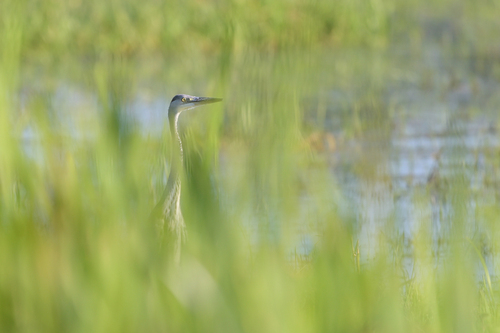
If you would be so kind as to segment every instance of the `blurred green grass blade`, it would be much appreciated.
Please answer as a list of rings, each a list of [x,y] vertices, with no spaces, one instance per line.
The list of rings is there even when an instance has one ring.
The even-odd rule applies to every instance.
[[[493,289],[490,276],[489,271],[483,256],[480,251],[478,247],[474,244],[472,240],[468,238],[467,240],[477,254],[482,266],[484,273],[485,278],[487,282],[489,292],[493,295]]]
[[[18,102],[14,96],[18,88],[18,83],[19,69],[21,57],[21,49],[23,44],[24,12],[24,1],[15,1],[5,0],[0,6],[0,114],[0,149],[2,153],[0,155],[0,175],[1,197],[5,211],[14,206],[13,197],[13,193],[15,185],[15,168],[17,133],[13,132],[14,120],[17,112]]]

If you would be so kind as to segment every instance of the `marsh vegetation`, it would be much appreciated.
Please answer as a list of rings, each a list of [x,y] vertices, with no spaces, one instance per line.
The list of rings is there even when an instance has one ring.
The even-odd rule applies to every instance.
[[[500,326],[498,278],[500,167],[499,109],[500,105],[500,7],[496,1],[332,1],[296,0],[158,1],[1,0],[0,9],[0,332],[66,331],[99,332],[474,332],[498,331]],[[167,111],[171,97],[179,93],[224,98],[224,102],[181,116],[185,157],[181,205],[188,232],[179,267],[172,264],[155,241],[155,229],[146,220],[166,184],[171,150]]]

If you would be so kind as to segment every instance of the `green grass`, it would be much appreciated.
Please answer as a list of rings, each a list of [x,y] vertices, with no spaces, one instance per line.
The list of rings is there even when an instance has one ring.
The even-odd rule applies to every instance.
[[[381,149],[362,157],[352,172],[369,185],[379,181],[391,187],[378,172],[386,160],[394,112],[405,106],[391,104],[383,95],[397,84],[400,65],[390,56],[396,44],[411,50],[411,59],[421,57],[430,40],[451,55],[469,55],[495,79],[500,77],[494,46],[500,9],[496,2],[453,2],[421,3],[417,1],[187,1],[4,1],[0,2],[0,332],[192,332],[495,332],[499,327],[497,272],[489,272],[483,256],[498,253],[498,206],[486,200],[475,209],[478,232],[469,233],[465,206],[483,194],[464,183],[461,171],[439,187],[424,186],[411,198],[418,211],[411,214],[419,225],[410,243],[395,232],[395,217],[389,217],[372,241],[378,245],[370,254],[361,243],[354,212],[343,213],[342,205],[352,199],[341,190],[327,155],[311,148],[309,134],[328,131],[326,123],[332,115],[344,125],[337,146],[369,138],[381,143]],[[177,93],[188,93],[225,98],[223,103],[197,110],[182,120],[185,130],[186,170],[183,180],[182,208],[189,232],[180,267],[171,264],[168,253],[158,248],[154,227],[146,220],[164,185],[171,144],[166,122],[161,137],[144,135],[126,115],[136,96],[160,96]],[[443,242],[444,257],[434,254],[429,205],[436,190],[452,204],[451,228]],[[291,250],[297,243],[297,229],[305,224],[316,237],[312,253],[306,256]],[[69,99],[69,105],[58,104],[57,94],[77,90],[86,101]],[[352,92],[353,100],[344,99],[331,106],[330,91]],[[498,150],[492,149],[486,159],[493,167],[490,178],[495,182]],[[26,153],[26,129],[35,134],[32,155]],[[477,271],[484,271],[484,282],[477,281]],[[428,26],[438,26],[431,35],[426,34]],[[413,267],[407,266],[409,246]],[[425,87],[425,77],[414,82]],[[86,134],[84,138],[74,136],[75,131]]]

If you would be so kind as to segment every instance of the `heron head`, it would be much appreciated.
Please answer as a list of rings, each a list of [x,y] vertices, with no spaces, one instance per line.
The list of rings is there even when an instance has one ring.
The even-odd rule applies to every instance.
[[[200,97],[183,94],[178,95],[174,96],[170,104],[168,114],[169,112],[169,117],[175,116],[183,111],[195,108],[202,105],[218,102],[223,99],[218,98]]]

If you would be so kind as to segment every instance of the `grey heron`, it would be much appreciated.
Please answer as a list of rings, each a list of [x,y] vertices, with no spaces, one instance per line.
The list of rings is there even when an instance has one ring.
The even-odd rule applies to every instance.
[[[182,242],[186,235],[186,228],[182,214],[180,205],[181,187],[181,173],[183,165],[183,148],[178,126],[178,121],[180,114],[184,111],[198,107],[202,105],[218,102],[223,99],[218,98],[202,97],[180,94],[173,97],[168,110],[168,116],[173,145],[170,174],[169,174],[167,184],[158,202],[152,211],[150,219],[154,221],[161,242],[163,240],[165,225],[168,233],[168,246],[172,248],[176,264],[180,261],[181,246]]]

